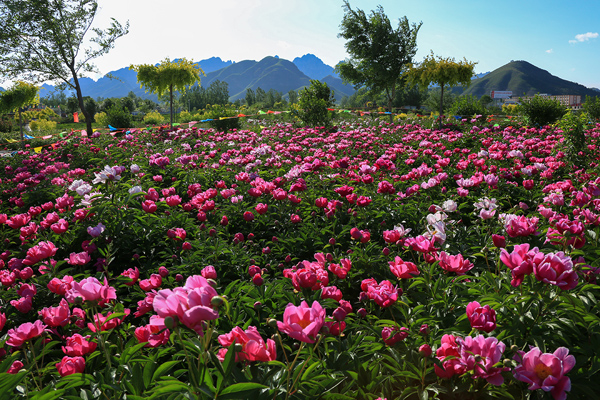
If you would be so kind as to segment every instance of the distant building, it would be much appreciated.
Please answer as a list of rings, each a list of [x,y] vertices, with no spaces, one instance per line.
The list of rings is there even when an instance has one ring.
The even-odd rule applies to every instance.
[[[575,110],[581,109],[582,107],[581,95],[556,95],[540,94],[539,96],[545,97],[550,99],[559,101],[560,104]],[[534,96],[524,96],[520,98],[524,101],[530,101]],[[518,104],[518,98],[513,100]]]

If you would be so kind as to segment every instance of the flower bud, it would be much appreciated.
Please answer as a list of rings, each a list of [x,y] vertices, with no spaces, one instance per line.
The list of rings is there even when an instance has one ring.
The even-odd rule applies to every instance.
[[[234,351],[237,352],[242,352],[243,348],[243,345],[239,343],[235,343],[234,347]]]
[[[216,287],[217,286],[217,282],[213,279],[207,279],[207,281],[212,287]]]
[[[173,329],[175,322],[173,318],[174,317],[168,316],[164,318],[164,322],[165,326],[169,329]]]
[[[273,318],[270,318],[267,323],[268,323],[268,325],[272,328],[277,328],[277,320]]]
[[[213,296],[211,300],[211,304],[216,307],[217,307],[221,306],[224,302],[224,299],[220,296]]]

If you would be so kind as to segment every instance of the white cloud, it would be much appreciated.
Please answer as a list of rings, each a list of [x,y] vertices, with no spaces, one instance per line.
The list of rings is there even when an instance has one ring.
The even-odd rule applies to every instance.
[[[576,35],[574,40],[569,40],[569,43],[585,42],[591,39],[597,38],[600,36],[598,32],[592,33],[593,32],[589,32],[582,34],[578,34]]]
[[[553,49],[552,48],[545,51],[545,52],[549,54],[553,53]]]

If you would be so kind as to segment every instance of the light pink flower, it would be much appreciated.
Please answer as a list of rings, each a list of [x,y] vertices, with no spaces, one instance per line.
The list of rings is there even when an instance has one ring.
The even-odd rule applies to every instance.
[[[24,343],[41,335],[44,333],[47,327],[41,320],[37,320],[33,323],[29,322],[24,323],[19,326],[8,331],[8,339],[6,342],[9,346],[16,347],[21,347]]]
[[[287,334],[297,340],[308,343],[314,343],[317,335],[324,324],[326,312],[316,300],[309,307],[306,301],[302,301],[301,305],[297,307],[290,303],[286,307],[283,317],[283,322],[277,320],[277,325],[279,330]]]
[[[74,281],[70,289],[66,292],[65,296],[69,303],[75,303],[79,297],[83,301],[97,302],[101,306],[112,300],[116,300],[116,292],[115,288],[111,287],[106,280],[103,285],[96,277],[89,277],[83,279],[79,282]]]
[[[520,351],[514,358],[522,363],[512,372],[516,379],[529,384],[528,390],[542,389],[547,392],[550,392],[555,400],[566,400],[566,392],[571,390],[570,378],[565,376],[575,365],[575,356],[568,355],[569,351],[566,347],[560,347],[553,353],[542,353],[538,347],[534,347],[527,353]]]

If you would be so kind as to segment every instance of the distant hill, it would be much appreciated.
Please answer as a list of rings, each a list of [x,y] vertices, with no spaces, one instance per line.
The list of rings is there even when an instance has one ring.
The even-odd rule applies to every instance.
[[[481,78],[472,80],[471,86],[462,93],[480,97],[485,94],[489,95],[491,91],[513,91],[513,96],[534,95],[538,93],[543,94],[555,95],[568,94],[586,96],[597,96],[598,92],[577,83],[571,82],[557,77],[544,70],[533,65],[525,61],[512,61],[507,64],[487,74]]]
[[[257,62],[249,60],[242,61],[216,71],[209,73],[201,81],[202,86],[206,87],[216,80],[227,82],[229,85],[230,100],[234,101],[245,97],[247,89],[255,90],[259,87],[266,91],[272,89],[285,94],[291,90],[296,90],[310,84],[310,79],[298,69],[296,65],[289,61],[274,57],[266,57]]]
[[[310,85],[310,79],[317,79],[308,76],[300,70],[296,64],[284,59],[276,57],[267,57],[259,61],[245,60],[240,62],[224,61],[217,57],[213,57],[196,63],[207,75],[201,77],[201,86],[207,87],[216,80],[228,82],[231,101],[244,98],[248,88],[255,90],[259,87],[266,91],[273,89],[285,95],[291,90],[299,90],[306,86]],[[136,72],[126,67],[108,73],[118,79],[101,78],[96,81],[90,78],[84,78],[80,79],[83,95],[95,98],[125,97],[131,91],[140,97],[157,101],[157,95],[146,93],[137,81],[137,76]],[[351,85],[344,85],[338,77],[332,76],[333,68],[326,65],[314,55],[307,55],[297,59],[304,68],[310,68],[314,71],[330,71],[322,79],[331,87],[337,100],[355,93]],[[44,84],[40,96],[47,97],[53,93],[54,89],[52,85]]]
[[[306,75],[311,79],[321,80],[326,77],[330,75],[336,78],[340,78],[334,71],[334,67],[327,65],[320,59],[316,56],[312,54],[306,54],[301,57],[294,58],[293,62],[298,68],[302,72]]]

